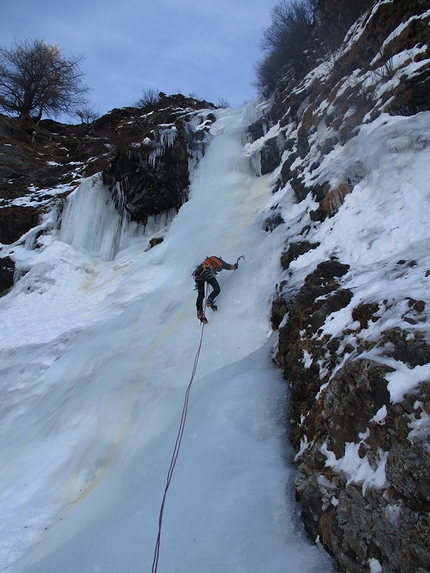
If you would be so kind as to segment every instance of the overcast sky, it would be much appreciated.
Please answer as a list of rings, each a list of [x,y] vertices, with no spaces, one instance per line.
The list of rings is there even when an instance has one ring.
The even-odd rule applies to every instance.
[[[91,106],[102,115],[114,108],[133,105],[148,88],[169,93],[191,94],[217,104],[223,98],[233,107],[239,107],[247,101],[255,99],[257,94],[251,84],[254,79],[254,65],[261,56],[259,45],[263,28],[270,23],[272,7],[277,0],[0,0],[0,46],[9,48],[15,39],[19,42],[25,39],[41,39],[48,43],[57,43],[65,56],[85,55],[81,68],[85,74],[85,82],[91,89],[89,96]]]

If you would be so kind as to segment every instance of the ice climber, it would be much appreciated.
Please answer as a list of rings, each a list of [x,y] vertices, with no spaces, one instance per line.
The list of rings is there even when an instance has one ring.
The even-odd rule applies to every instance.
[[[195,280],[198,293],[196,302],[197,314],[197,318],[204,324],[208,323],[203,310],[203,306],[205,283],[207,283],[213,288],[206,301],[206,306],[216,311],[217,307],[213,300],[219,295],[221,289],[215,275],[222,270],[236,270],[238,267],[238,262],[241,256],[235,264],[226,263],[221,257],[211,256],[205,259],[196,269],[193,274]]]

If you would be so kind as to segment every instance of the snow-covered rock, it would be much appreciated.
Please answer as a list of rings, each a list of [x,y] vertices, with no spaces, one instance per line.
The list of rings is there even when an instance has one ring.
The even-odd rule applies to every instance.
[[[430,267],[428,222],[430,218],[430,105],[428,83],[430,60],[428,41],[429,8],[419,3],[376,1],[372,9],[351,28],[338,52],[314,69],[297,85],[291,77],[280,83],[265,114],[268,130],[247,147],[255,165],[274,162],[272,216],[284,228],[286,245],[280,261],[284,271],[278,282],[272,306],[272,325],[280,330],[276,359],[291,387],[290,434],[297,453],[296,489],[306,527],[313,539],[319,539],[336,560],[341,570],[359,573],[374,571],[412,573],[429,570],[430,460],[428,414],[430,407],[430,330],[428,318]]]

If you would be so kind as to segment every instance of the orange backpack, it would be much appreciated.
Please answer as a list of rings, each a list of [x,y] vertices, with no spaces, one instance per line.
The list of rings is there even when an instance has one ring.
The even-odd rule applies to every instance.
[[[208,257],[203,261],[202,266],[205,269],[210,269],[214,275],[218,272],[222,270],[222,263],[219,258],[213,256],[209,257]]]

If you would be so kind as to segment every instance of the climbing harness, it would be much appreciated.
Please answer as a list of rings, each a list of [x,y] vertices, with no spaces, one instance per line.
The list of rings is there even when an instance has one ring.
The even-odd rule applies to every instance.
[[[152,573],[156,573],[158,568],[160,549],[162,524],[165,504],[168,490],[172,479],[173,473],[180,450],[186,422],[188,410],[189,399],[191,388],[197,369],[203,341],[204,323],[202,323],[200,339],[197,351],[195,357],[191,377],[185,393],[184,401],[180,424],[173,452],[169,469],[167,474],[167,478],[159,514],[158,527],[158,531],[152,566]],[[208,294],[208,286],[207,284],[206,293],[206,298]]]

